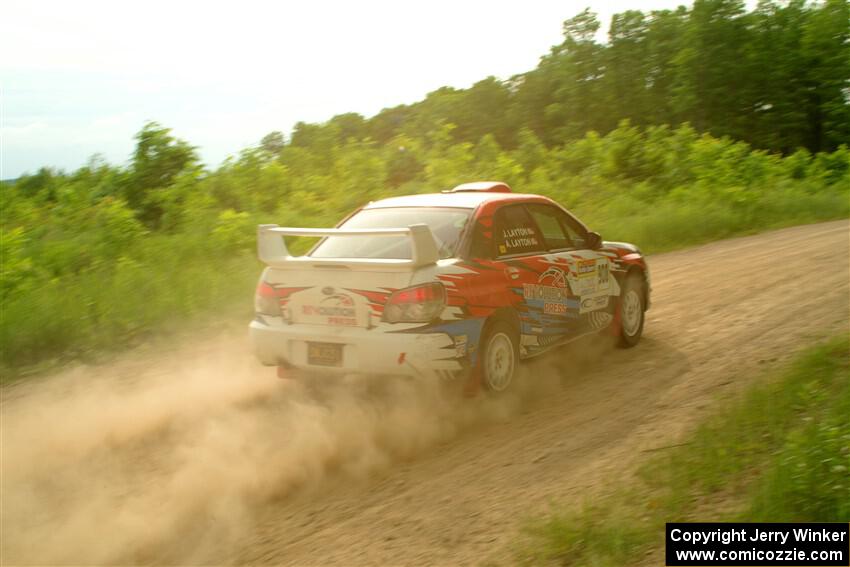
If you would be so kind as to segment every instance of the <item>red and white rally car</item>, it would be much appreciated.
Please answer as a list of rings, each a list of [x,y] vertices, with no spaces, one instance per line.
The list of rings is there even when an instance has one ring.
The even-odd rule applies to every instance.
[[[635,245],[604,241],[566,210],[545,196],[514,193],[501,181],[462,184],[447,192],[390,198],[370,203],[347,217],[334,229],[282,228],[276,225],[258,226],[259,257],[266,265],[256,291],[256,316],[249,328],[254,351],[263,364],[277,366],[281,377],[302,370],[318,373],[354,373],[467,377],[471,386],[502,392],[511,385],[520,359],[530,357],[570,340],[607,329],[626,347],[636,345],[641,336],[650,294],[649,270],[644,257]],[[319,242],[303,257],[288,254],[285,236],[319,236]]]

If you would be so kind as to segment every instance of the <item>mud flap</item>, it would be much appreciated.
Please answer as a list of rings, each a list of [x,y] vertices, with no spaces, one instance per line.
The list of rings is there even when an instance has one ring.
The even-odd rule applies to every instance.
[[[607,328],[607,332],[603,331],[605,334],[615,338],[620,336],[621,320],[621,304],[622,302],[620,297],[617,297],[616,304],[613,315],[613,319]]]
[[[472,367],[468,371],[463,387],[463,396],[469,398],[477,397],[482,392],[482,378],[481,374],[482,372],[480,360]]]

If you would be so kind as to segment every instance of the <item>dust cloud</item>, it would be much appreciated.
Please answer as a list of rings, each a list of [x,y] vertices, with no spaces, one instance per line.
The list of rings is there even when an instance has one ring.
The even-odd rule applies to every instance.
[[[264,505],[286,506],[286,495],[318,489],[324,482],[351,482],[389,473],[394,465],[415,457],[478,426],[509,419],[530,402],[559,385],[554,360],[523,369],[536,375],[510,396],[464,399],[456,389],[434,381],[356,377],[299,382],[276,379],[273,370],[255,364],[242,337],[222,336],[201,346],[161,355],[126,359],[101,367],[72,369],[61,375],[4,389],[2,411],[2,564],[218,563],[227,561],[228,550],[251,529],[254,512]]]

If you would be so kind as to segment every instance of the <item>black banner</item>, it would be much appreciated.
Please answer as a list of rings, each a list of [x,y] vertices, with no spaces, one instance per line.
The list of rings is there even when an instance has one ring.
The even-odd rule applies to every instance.
[[[835,523],[666,523],[666,566],[850,566],[850,525]]]

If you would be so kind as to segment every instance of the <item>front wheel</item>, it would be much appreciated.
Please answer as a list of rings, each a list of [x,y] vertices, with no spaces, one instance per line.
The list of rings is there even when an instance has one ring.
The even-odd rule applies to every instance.
[[[490,328],[483,343],[484,348],[481,354],[481,372],[482,384],[485,389],[497,393],[507,390],[515,378],[519,361],[519,341],[517,331],[510,325],[503,321],[498,321]]]
[[[627,277],[620,295],[620,321],[619,346],[623,348],[630,348],[638,344],[642,335],[645,319],[645,304],[644,284],[639,274],[632,273]]]

